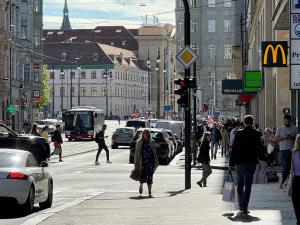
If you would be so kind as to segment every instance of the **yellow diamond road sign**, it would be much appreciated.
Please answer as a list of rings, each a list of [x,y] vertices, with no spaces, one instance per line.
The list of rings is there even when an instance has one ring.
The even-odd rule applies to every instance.
[[[178,53],[176,56],[177,60],[183,64],[185,68],[189,68],[195,61],[198,57],[189,46],[187,46],[180,51]]]

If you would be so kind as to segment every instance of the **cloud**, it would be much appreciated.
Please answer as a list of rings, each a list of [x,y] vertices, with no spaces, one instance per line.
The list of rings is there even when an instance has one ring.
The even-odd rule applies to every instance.
[[[144,22],[146,15],[152,16],[158,14],[159,21],[162,23],[167,23],[165,22],[174,23],[175,21],[175,15],[174,11],[175,5],[174,1],[142,0],[110,0],[106,1],[102,0],[73,0],[68,2],[70,19],[72,27],[77,28],[87,28],[95,27],[95,25],[123,25],[127,27],[137,27]],[[44,24],[45,28],[50,28],[59,27],[62,21],[62,12],[64,1],[60,0],[52,0],[44,4]],[[160,14],[163,12],[169,12],[167,13]],[[57,10],[61,7],[61,11]]]

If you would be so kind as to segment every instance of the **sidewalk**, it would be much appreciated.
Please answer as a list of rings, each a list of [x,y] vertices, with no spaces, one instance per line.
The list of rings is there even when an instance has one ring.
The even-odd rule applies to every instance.
[[[172,166],[160,167],[155,175],[153,189],[154,198],[148,199],[147,194],[146,187],[144,187],[145,196],[141,197],[137,194],[138,184],[128,179],[113,190],[106,190],[101,194],[91,199],[66,209],[52,216],[41,223],[42,225],[71,224],[101,224],[110,225],[114,224],[131,225],[149,224],[158,225],[233,225],[237,225],[251,222],[251,225],[292,225],[296,224],[290,198],[286,194],[279,191],[278,187],[279,183],[253,185],[253,189],[249,209],[251,212],[249,217],[244,217],[237,214],[237,204],[221,202],[224,178],[226,175],[226,171],[217,169],[213,169],[213,173],[208,179],[208,188],[201,188],[195,183],[201,175],[202,171],[197,168],[192,168],[192,189],[184,191],[184,155],[181,156],[176,166]],[[212,161],[212,165],[226,165],[225,158],[220,158]]]

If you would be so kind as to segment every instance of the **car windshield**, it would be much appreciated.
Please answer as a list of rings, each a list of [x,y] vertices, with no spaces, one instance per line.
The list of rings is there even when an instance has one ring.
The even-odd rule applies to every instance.
[[[132,129],[124,128],[118,128],[116,131],[116,133],[128,133],[133,134],[133,130]]]
[[[20,156],[12,153],[5,153],[7,152],[1,153],[0,151],[0,168],[11,167],[17,166],[15,165],[21,160]]]
[[[145,121],[133,120],[129,120],[131,121],[127,121],[126,126],[127,127],[134,127],[138,129],[139,128],[145,128]]]

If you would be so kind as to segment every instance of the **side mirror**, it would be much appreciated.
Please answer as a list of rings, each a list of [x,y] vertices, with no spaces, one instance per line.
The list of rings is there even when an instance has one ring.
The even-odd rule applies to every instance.
[[[41,163],[41,167],[48,167],[49,166],[47,161],[42,161]]]

